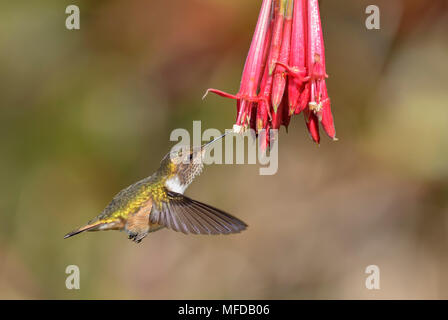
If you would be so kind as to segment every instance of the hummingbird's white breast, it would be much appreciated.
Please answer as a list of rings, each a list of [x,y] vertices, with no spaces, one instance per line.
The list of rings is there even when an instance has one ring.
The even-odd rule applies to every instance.
[[[177,175],[174,176],[166,180],[165,185],[166,188],[171,191],[178,193],[183,194],[187,188],[189,184],[184,184],[182,183]]]

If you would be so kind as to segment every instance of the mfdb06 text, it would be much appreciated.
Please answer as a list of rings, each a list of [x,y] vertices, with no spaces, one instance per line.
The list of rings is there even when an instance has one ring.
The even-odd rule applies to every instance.
[[[268,315],[270,311],[270,306],[268,305],[256,305],[248,304],[250,305],[236,304],[233,304],[229,305],[223,305],[222,308],[222,315]]]

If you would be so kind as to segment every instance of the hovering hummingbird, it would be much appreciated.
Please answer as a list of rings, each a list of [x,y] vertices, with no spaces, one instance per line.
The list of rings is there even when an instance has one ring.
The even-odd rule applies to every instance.
[[[154,174],[120,191],[100,214],[86,225],[65,235],[64,239],[71,237],[85,231],[124,230],[128,234],[128,238],[138,243],[150,233],[159,230],[164,227],[187,234],[226,234],[237,233],[247,228],[245,223],[229,214],[211,206],[192,199],[183,195],[184,191],[201,172],[203,168],[202,160],[207,146],[225,136],[225,134],[199,147],[188,147],[169,152],[162,160],[160,167]]]

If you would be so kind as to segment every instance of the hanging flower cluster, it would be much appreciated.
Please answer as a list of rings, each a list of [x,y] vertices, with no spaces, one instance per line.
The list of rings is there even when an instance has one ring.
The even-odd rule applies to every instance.
[[[261,9],[255,31],[243,71],[239,91],[236,95],[231,94],[215,89],[208,89],[206,95],[210,92],[237,100],[237,117],[234,131],[241,132],[250,127],[258,133],[264,129],[279,129],[281,125],[288,127],[291,116],[303,112],[307,128],[313,140],[320,143],[319,123],[330,138],[337,140],[325,80],[328,76],[325,67],[324,45],[319,10],[318,0],[263,0]],[[269,146],[271,142],[270,134],[266,134],[262,144],[264,148]]]

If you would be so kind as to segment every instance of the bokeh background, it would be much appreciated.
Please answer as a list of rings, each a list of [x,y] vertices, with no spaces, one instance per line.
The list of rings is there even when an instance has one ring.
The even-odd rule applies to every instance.
[[[0,215],[0,298],[51,299],[228,299],[232,298],[289,299],[365,298],[370,299],[448,298],[448,40],[448,8],[446,0],[320,1],[327,55],[328,84],[339,140],[335,143],[324,137],[319,148],[309,140],[301,114],[292,119],[288,134],[282,129],[279,142],[279,171],[274,176],[259,176],[258,165],[209,165],[187,192],[189,196],[216,206],[244,219],[250,226],[244,233],[225,237],[188,236],[165,230],[149,235],[139,246],[127,240],[124,232],[89,233],[63,241],[62,235],[97,215],[120,189],[156,171],[160,160],[174,143],[169,141],[170,132],[177,127],[192,130],[192,120],[202,120],[202,128],[230,129],[235,117],[234,102],[213,96],[200,100],[208,86],[236,93],[261,0],[79,1],[57,0],[51,1],[3,1],[0,6]],[[65,28],[65,7],[76,3],[81,9],[81,30],[71,32]],[[366,290],[364,269],[371,264],[380,266],[381,290]],[[365,9],[371,3],[381,7],[381,30],[367,30]],[[81,290],[67,290],[65,268],[75,263],[81,270]]]

